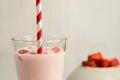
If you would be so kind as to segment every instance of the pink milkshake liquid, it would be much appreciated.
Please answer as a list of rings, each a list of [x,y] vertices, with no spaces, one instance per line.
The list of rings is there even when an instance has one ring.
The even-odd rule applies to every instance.
[[[21,38],[14,38],[13,40],[15,48],[15,55],[14,53],[16,66],[18,76],[18,80],[62,80],[63,76],[64,64],[65,51],[66,45],[66,38],[54,36],[48,36],[44,38],[43,39],[43,53],[41,54],[37,54],[37,44],[36,40],[34,43],[34,38],[31,36],[25,36]],[[58,51],[54,50],[55,46],[56,47],[60,50]],[[25,52],[21,50],[23,50],[28,50]],[[21,40],[18,40],[19,39]]]

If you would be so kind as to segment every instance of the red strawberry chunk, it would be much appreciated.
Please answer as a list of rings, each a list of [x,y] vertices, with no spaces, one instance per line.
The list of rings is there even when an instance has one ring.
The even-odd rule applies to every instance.
[[[101,67],[108,67],[110,63],[110,60],[106,59],[102,59],[101,62]]]
[[[29,50],[21,49],[23,50],[19,50],[18,53],[22,54],[26,54],[28,51]]]
[[[92,60],[90,61],[83,61],[82,64],[84,66],[93,67],[97,67],[98,65],[97,66],[96,61]]]
[[[102,59],[102,55],[101,52],[98,52],[91,54],[88,56],[88,60],[101,60]]]
[[[110,67],[115,67],[119,66],[120,63],[119,62],[117,58],[113,58],[110,62],[110,66],[109,64]]]
[[[52,50],[56,53],[58,53],[60,50],[60,48],[58,47],[53,47]]]

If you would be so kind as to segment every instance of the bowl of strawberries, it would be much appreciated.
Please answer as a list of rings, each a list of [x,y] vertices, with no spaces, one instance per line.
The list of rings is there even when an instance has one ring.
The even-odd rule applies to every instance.
[[[97,68],[109,68],[118,67],[120,63],[119,64],[119,60],[115,57],[114,57],[110,59],[103,57],[102,53],[100,52],[97,52],[93,53],[89,55],[88,54],[87,60],[83,61],[82,62],[82,66],[85,67],[91,67],[94,68],[92,67]]]
[[[68,78],[67,80],[120,80],[120,64],[119,60],[115,57],[111,58],[107,58],[103,57],[102,53],[100,52],[94,52],[96,53],[89,54],[87,57],[87,59],[82,61],[80,66],[74,71],[72,73]]]

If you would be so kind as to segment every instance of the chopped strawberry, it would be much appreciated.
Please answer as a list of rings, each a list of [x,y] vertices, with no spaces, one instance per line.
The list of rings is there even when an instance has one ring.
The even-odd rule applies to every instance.
[[[113,58],[110,62],[110,66],[109,64],[110,67],[115,67],[119,66],[120,63],[119,62],[117,58]]]
[[[95,67],[99,66],[97,65],[95,60],[91,60],[89,61],[84,61],[82,62],[82,66]]]
[[[59,47],[55,47],[51,49],[56,53],[57,53],[61,50],[60,49]]]
[[[21,54],[26,54],[28,51],[29,50],[22,49],[17,52]]]
[[[110,63],[110,60],[106,59],[102,59],[101,62],[101,67],[108,67]]]
[[[88,60],[87,61],[83,61],[82,64],[82,66],[95,67],[116,67],[120,65],[120,63],[117,58],[113,58],[112,60],[106,59],[108,58],[103,58],[101,52],[97,52],[92,54],[91,53],[88,57]]]
[[[88,60],[101,60],[102,59],[102,55],[101,52],[98,52],[91,54],[88,56]]]

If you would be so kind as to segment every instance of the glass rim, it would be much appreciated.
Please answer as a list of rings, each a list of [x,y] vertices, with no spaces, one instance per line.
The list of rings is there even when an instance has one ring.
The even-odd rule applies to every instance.
[[[33,35],[26,35],[22,36],[16,36],[12,37],[11,41],[12,39],[12,41],[25,42],[38,42],[36,37]],[[47,40],[45,41],[49,41],[48,42],[53,40],[56,41],[63,41],[69,39],[65,36],[59,35],[46,35],[41,38],[44,39],[45,37],[49,37],[54,38],[51,40]],[[33,38],[33,40],[26,40],[22,38],[28,38],[26,37],[31,38]],[[55,37],[57,39],[54,39]]]

